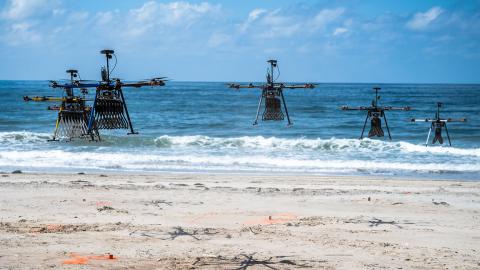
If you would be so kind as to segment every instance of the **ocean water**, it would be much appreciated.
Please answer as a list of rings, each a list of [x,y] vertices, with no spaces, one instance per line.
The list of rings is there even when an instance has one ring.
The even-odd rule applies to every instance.
[[[388,84],[382,85],[380,105],[411,106],[412,111],[387,111],[387,117],[392,134],[393,141],[370,139],[358,140],[366,112],[339,110],[340,105],[368,106],[374,97],[371,84],[319,84],[316,89],[286,90],[285,95],[293,126],[287,127],[285,122],[259,122],[259,126],[253,126],[260,91],[255,89],[237,90],[228,89],[224,83],[188,82],[168,82],[167,86],[158,88],[124,89],[134,127],[140,135],[126,135],[128,131],[101,131],[103,141],[99,142],[76,141],[70,142],[48,142],[55,126],[56,112],[45,110],[49,103],[41,102],[23,102],[22,96],[61,95],[60,90],[49,89],[47,81],[0,81],[0,171],[22,170],[36,172],[49,171],[83,172],[95,171],[138,172],[237,172],[333,174],[338,175],[371,175],[444,179],[461,179],[480,180],[480,85],[444,85]],[[455,118],[466,117],[469,122],[448,124],[453,147],[424,145],[430,123],[411,123],[408,119],[434,117],[437,101],[445,103],[441,116]]]

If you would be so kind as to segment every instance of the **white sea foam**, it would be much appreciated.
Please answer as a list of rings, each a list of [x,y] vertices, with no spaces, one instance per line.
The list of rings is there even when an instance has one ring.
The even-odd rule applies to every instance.
[[[0,143],[3,144],[18,144],[33,143],[44,142],[49,139],[51,138],[51,134],[45,133],[37,133],[24,131],[20,131],[18,132],[0,132]]]
[[[88,147],[72,144],[45,143],[51,134],[23,132],[2,132],[0,136],[0,168],[22,168],[35,171],[54,168],[67,170],[82,169],[105,170],[146,170],[150,171],[167,170],[192,170],[209,171],[220,170],[224,171],[237,170],[284,172],[353,173],[440,173],[480,173],[480,149],[476,148],[469,149],[449,147],[427,147],[406,142],[386,142],[377,140],[335,139],[313,139],[301,138],[295,139],[255,136],[225,138],[202,136],[160,136],[155,139],[149,138],[129,137],[124,140],[131,140],[121,148],[122,141],[117,141],[113,144],[93,146],[87,142]],[[33,145],[37,144],[42,145],[38,148],[18,147],[24,144]],[[382,158],[377,157],[382,153]]]
[[[0,153],[0,167],[20,166],[34,169],[45,168],[79,168],[102,169],[148,170],[188,169],[209,170],[254,170],[291,171],[334,172],[340,173],[357,172],[380,172],[404,171],[429,173],[442,172],[480,172],[480,163],[449,164],[442,162],[415,163],[408,160],[404,162],[380,161],[373,160],[311,159],[274,157],[261,155],[221,155],[217,156],[209,155],[187,154],[182,155],[178,154],[165,155],[161,154],[111,153],[67,152],[60,150],[51,150],[49,151],[5,151]]]
[[[255,136],[249,136],[229,138],[225,138],[202,136],[172,136],[164,135],[155,139],[156,146],[173,148],[178,147],[221,148],[267,149],[290,150],[309,150],[342,151],[381,152],[428,153],[426,154],[469,156],[480,157],[480,148],[473,148],[469,149],[441,146],[431,146],[427,147],[406,142],[388,142],[377,140],[365,139],[361,140],[353,139],[338,139],[334,138],[328,139],[313,139],[301,138],[297,139]]]

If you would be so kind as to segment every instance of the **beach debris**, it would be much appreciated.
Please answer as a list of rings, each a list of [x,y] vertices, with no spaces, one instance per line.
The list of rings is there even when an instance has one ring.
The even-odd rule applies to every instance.
[[[96,209],[100,212],[105,211],[114,211],[115,209],[113,207],[109,206],[105,206],[107,205],[104,206]]]
[[[263,267],[267,269],[279,269],[276,267],[280,267],[281,269],[302,268],[311,268],[315,266],[312,264],[324,263],[328,261],[300,260],[296,260],[292,259],[288,256],[271,256],[269,257],[257,256],[255,252],[251,254],[241,254],[237,256],[231,257],[225,257],[220,255],[216,256],[202,257],[197,257],[192,265],[195,267],[210,267],[219,266],[224,267],[226,266],[231,267],[234,269],[247,269],[259,267]]]
[[[78,70],[70,69],[66,71],[70,75],[70,79],[65,81],[50,81],[50,87],[54,89],[63,89],[62,97],[51,97],[47,96],[39,97],[23,97],[24,101],[55,102],[61,102],[60,105],[53,106],[49,106],[47,110],[58,111],[53,137],[50,141],[56,141],[63,139],[70,141],[75,138],[83,138],[92,141],[100,141],[99,129],[128,129],[130,134],[138,134],[133,128],[127,107],[122,88],[127,87],[132,87],[137,88],[145,86],[164,86],[166,81],[166,77],[159,77],[133,82],[123,82],[117,78],[111,78],[111,73],[115,70],[117,63],[117,58],[113,50],[107,49],[99,52],[106,57],[106,67],[101,67],[101,81],[81,80]],[[88,100],[87,96],[90,88],[95,88],[95,97]],[[110,61],[114,58],[115,60],[113,67],[110,67]],[[89,101],[94,101],[91,105],[86,104]],[[80,93],[75,93],[76,88],[80,90]]]
[[[105,205],[96,209],[98,210],[96,211],[101,212],[105,212],[103,211],[110,212],[114,212],[122,214],[126,214],[130,213],[126,210],[120,209],[116,209],[110,206]]]
[[[284,120],[284,114],[282,110],[282,103],[288,121],[288,125],[292,125],[289,115],[283,92],[286,89],[297,89],[301,88],[306,89],[311,89],[315,88],[315,85],[310,83],[302,84],[287,84],[276,82],[280,74],[277,60],[268,60],[269,66],[266,77],[266,83],[260,85],[251,83],[247,85],[243,85],[232,83],[227,84],[229,87],[235,89],[245,88],[250,89],[257,88],[262,90],[258,106],[255,120],[253,125],[257,125],[262,103],[264,107],[264,111],[262,117],[262,121],[280,121]]]
[[[24,173],[20,170],[15,170],[10,173],[14,174],[20,174]]]
[[[436,205],[450,206],[450,204],[444,201],[436,202],[437,201],[432,201],[433,204]]]
[[[199,232],[196,230],[191,231],[193,232],[184,231],[186,230],[179,226],[178,227],[174,227],[174,231],[173,232],[169,232],[170,237],[164,240],[173,240],[180,236],[189,236],[196,240],[201,240],[195,236]]]
[[[377,227],[380,225],[392,225],[397,227],[398,228],[402,229],[403,227],[398,224],[400,224],[399,222],[393,221],[386,221],[376,218],[374,218],[368,221],[369,224],[369,227]],[[407,225],[415,224],[415,223],[407,221],[404,221],[403,223],[402,221],[401,224]]]
[[[163,205],[172,206],[172,202],[171,202],[164,200],[153,200],[146,205],[151,204],[152,204],[157,207],[161,209],[164,209],[160,206]]]
[[[173,228],[174,230],[170,232],[167,233],[169,237],[165,238],[162,238],[162,240],[174,240],[178,237],[183,236],[188,236],[192,238],[197,241],[202,240],[199,236],[207,236],[216,235],[220,233],[218,230],[212,228],[192,229],[186,229],[180,226],[178,226]],[[150,235],[146,235],[144,236],[148,236]]]
[[[392,139],[386,116],[385,111],[391,111],[395,110],[404,111],[408,111],[412,109],[408,106],[404,107],[382,106],[377,105],[380,98],[378,91],[382,88],[378,87],[374,87],[373,89],[375,92],[375,98],[372,102],[371,106],[364,106],[356,107],[342,106],[341,109],[347,111],[355,110],[362,111],[366,111],[367,113],[361,134],[359,139],[363,138],[364,133],[368,120],[370,120],[371,128],[368,134],[368,138],[375,137],[384,137],[384,132],[382,126],[382,122],[381,118],[384,119],[390,141]]]
[[[104,255],[89,255],[83,256],[75,253],[71,253],[70,255],[70,259],[65,260],[64,259],[63,264],[72,265],[83,265],[88,263],[92,260],[116,260],[119,259],[112,254],[108,253]]]
[[[429,122],[431,123],[425,144],[425,146],[428,146],[431,133],[434,131],[434,136],[431,142],[432,145],[436,143],[443,144],[444,140],[442,134],[443,129],[445,129],[447,136],[448,141],[450,146],[452,146],[450,137],[447,126],[447,123],[452,122],[465,122],[468,120],[465,118],[460,118],[456,119],[450,118],[444,119],[440,118],[440,110],[443,106],[443,103],[437,101],[437,110],[435,114],[435,118],[431,118],[419,119],[412,118],[410,122]]]
[[[74,180],[69,182],[73,185],[79,185],[85,187],[91,187],[95,186],[89,181],[83,180]]]
[[[393,225],[399,228],[403,228],[396,223],[398,222],[392,221],[384,221],[380,219],[376,218],[371,219],[373,220],[367,221],[371,224],[368,226],[373,227],[378,227],[380,225]]]

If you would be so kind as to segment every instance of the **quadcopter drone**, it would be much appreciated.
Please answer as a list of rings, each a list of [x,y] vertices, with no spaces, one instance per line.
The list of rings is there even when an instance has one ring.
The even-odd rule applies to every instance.
[[[425,144],[425,146],[428,146],[430,136],[433,129],[434,131],[434,136],[430,144],[440,143],[438,144],[443,144],[444,140],[442,136],[442,131],[444,127],[446,132],[449,144],[451,147],[451,141],[447,126],[447,122],[465,122],[468,120],[465,118],[454,119],[450,118],[444,119],[440,118],[440,108],[443,107],[443,103],[439,102],[437,104],[437,111],[435,114],[435,118],[431,119],[432,118],[418,119],[412,118],[410,122],[429,122],[431,123]]]
[[[382,128],[381,118],[384,119],[390,141],[392,139],[386,116],[385,111],[399,110],[402,111],[408,111],[412,108],[408,107],[378,106],[378,102],[380,98],[378,95],[378,91],[382,88],[378,87],[374,87],[373,90],[375,90],[375,98],[372,102],[371,106],[365,107],[366,106],[354,107],[342,106],[341,109],[344,110],[355,110],[366,111],[367,113],[360,138],[362,140],[364,133],[369,118],[371,123],[371,128],[368,134],[368,138],[375,137],[384,137],[384,132]]]
[[[245,85],[236,84],[232,83],[227,85],[231,88],[237,89],[244,88],[257,88],[262,90],[258,106],[255,120],[253,125],[257,125],[262,104],[264,104],[264,111],[262,115],[262,121],[283,121],[285,116],[281,108],[282,102],[288,122],[288,126],[292,124],[291,120],[288,113],[288,110],[283,92],[284,89],[295,89],[299,88],[310,89],[314,88],[315,84],[289,85],[276,82],[280,74],[277,60],[267,60],[270,65],[267,71],[266,80],[266,84],[258,85],[251,84]],[[275,69],[277,71],[277,75],[275,79]]]
[[[57,141],[59,137],[64,137],[70,140],[74,138],[88,138],[93,141],[101,140],[98,130],[105,129],[130,129],[129,134],[138,134],[133,128],[123,92],[122,87],[133,87],[137,88],[145,86],[164,86],[166,81],[165,77],[154,78],[135,82],[123,82],[119,79],[111,79],[110,76],[116,66],[117,60],[113,50],[103,50],[99,53],[106,55],[106,67],[101,67],[101,81],[92,81],[78,80],[79,74],[77,70],[66,70],[70,75],[70,81],[66,82],[50,81],[50,87],[64,89],[64,96],[60,98],[54,97],[24,97],[24,101],[61,101],[61,106],[50,106],[48,110],[58,110],[59,112],[53,139]],[[89,88],[95,88],[95,95],[92,106],[86,104],[86,97]],[[83,96],[81,97],[74,95],[74,89],[80,89]],[[115,56],[115,65],[110,69],[110,60]]]

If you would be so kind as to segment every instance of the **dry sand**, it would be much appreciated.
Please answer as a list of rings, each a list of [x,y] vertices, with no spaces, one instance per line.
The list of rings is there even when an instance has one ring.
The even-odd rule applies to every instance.
[[[317,176],[285,176],[237,174],[84,175],[73,174],[2,174],[0,180],[0,269],[292,269],[480,269],[480,182],[396,180],[379,178]]]

